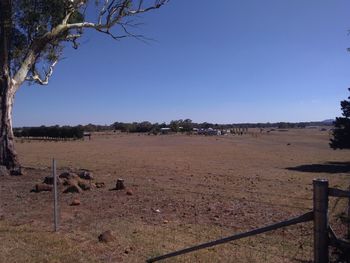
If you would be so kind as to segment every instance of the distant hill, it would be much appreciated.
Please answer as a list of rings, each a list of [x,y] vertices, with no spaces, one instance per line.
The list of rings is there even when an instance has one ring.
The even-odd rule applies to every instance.
[[[334,124],[332,123],[336,120],[332,119],[325,119],[327,120],[323,120],[322,123],[327,125],[328,124]]]

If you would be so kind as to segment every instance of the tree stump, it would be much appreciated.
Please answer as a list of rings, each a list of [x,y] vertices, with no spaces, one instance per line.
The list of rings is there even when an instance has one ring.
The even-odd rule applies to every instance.
[[[118,180],[117,178],[116,187],[115,189],[117,190],[121,190],[125,189],[124,182],[124,180],[120,178]]]

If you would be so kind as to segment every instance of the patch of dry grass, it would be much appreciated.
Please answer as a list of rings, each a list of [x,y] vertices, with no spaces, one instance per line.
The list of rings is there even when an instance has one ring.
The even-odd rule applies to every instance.
[[[331,186],[346,189],[349,182],[349,172],[330,173],[326,170],[310,171],[301,168],[323,167],[330,162],[344,163],[349,161],[349,151],[334,151],[328,147],[328,135],[317,130],[298,130],[280,133],[259,134],[258,138],[250,136],[209,137],[172,135],[166,136],[111,135],[95,134],[91,141],[17,143],[16,147],[23,165],[30,168],[26,177],[1,177],[0,207],[7,221],[0,221],[0,262],[144,262],[148,258],[276,222],[307,212],[312,208],[312,179],[317,177],[328,178]],[[292,258],[311,259],[312,225],[305,224],[301,227],[297,226],[241,240],[171,259],[165,262],[299,262]],[[52,225],[52,195],[48,193],[29,193],[33,186],[49,174],[52,155],[57,159],[59,171],[63,171],[68,167],[74,169],[84,168],[92,170],[96,181],[105,183],[107,187],[85,192],[79,196],[82,205],[75,207],[68,206],[76,195],[64,194],[59,195],[61,231],[57,234],[48,232]],[[122,191],[109,191],[120,176],[135,194],[128,196]],[[98,242],[97,236],[105,230],[112,230],[116,237],[115,241],[107,244]],[[331,214],[340,213],[345,206],[341,203]],[[331,199],[330,210],[335,200]],[[344,229],[339,228],[339,233],[343,233]],[[331,222],[338,225],[330,216]],[[19,222],[27,224],[18,226]]]
[[[17,262],[15,263],[25,262],[98,262],[97,258],[93,255],[81,249],[79,245],[65,236],[58,233],[54,233],[35,229],[28,225],[13,226],[4,221],[0,221],[0,262]]]

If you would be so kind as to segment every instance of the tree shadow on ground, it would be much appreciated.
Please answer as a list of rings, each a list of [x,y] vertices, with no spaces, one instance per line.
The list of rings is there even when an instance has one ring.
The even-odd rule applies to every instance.
[[[312,164],[302,165],[294,167],[288,167],[284,169],[301,172],[320,173],[329,173],[333,174],[338,173],[350,173],[350,162],[327,162],[323,164]]]

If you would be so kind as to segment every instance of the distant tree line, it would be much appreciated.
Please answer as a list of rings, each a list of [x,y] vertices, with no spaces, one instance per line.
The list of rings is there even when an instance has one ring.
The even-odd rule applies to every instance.
[[[163,123],[151,123],[147,121],[141,122],[126,123],[120,122],[116,122],[109,127],[109,129],[118,130],[122,132],[159,132],[161,128],[170,128],[171,131],[176,132],[188,132],[193,130],[193,128],[204,129],[210,128],[219,130],[237,128],[276,128],[280,129],[297,128],[304,128],[310,126],[332,126],[334,121],[330,120],[325,122],[299,122],[295,123],[289,122],[265,123],[247,123],[225,124],[217,124],[205,122],[201,123],[196,123],[189,119],[180,119],[178,120],[172,120],[169,124]]]
[[[114,130],[118,130],[122,132],[139,133],[139,132],[148,133],[156,133],[160,132],[162,128],[169,128],[173,132],[187,132],[192,131],[193,128],[201,128],[205,126],[205,128],[214,127],[215,125],[214,124],[204,125],[204,126],[200,124],[194,123],[189,119],[184,119],[186,120],[179,119],[181,120],[173,120],[168,124],[164,123],[158,124],[160,123],[152,123],[147,121],[141,122],[125,123],[119,122],[115,122],[115,123],[111,125]]]
[[[167,127],[168,126],[164,123],[161,124],[157,123],[153,123],[146,121],[142,121],[144,122],[136,122],[130,123],[116,122],[113,124],[111,126],[113,130],[118,130],[122,132],[137,133],[149,133],[151,132],[156,133],[160,131],[162,127],[163,128]]]
[[[80,126],[71,127],[69,126],[63,126],[61,127],[57,125],[55,126],[51,126],[47,127],[45,126],[35,127],[31,127],[15,128],[14,131],[14,135],[17,137],[36,137],[61,138],[70,138],[79,139],[83,137],[84,135],[84,131],[82,127]]]
[[[201,123],[196,123],[189,119],[170,120],[170,123],[152,123],[148,121],[127,123],[123,122],[116,122],[110,125],[98,125],[92,124],[73,126],[51,126],[29,127],[15,128],[14,131],[16,137],[40,137],[63,138],[82,138],[85,132],[90,132],[117,131],[132,133],[151,133],[156,134],[160,132],[162,128],[168,128],[173,132],[189,132],[193,130],[193,128],[202,129],[206,129],[210,128],[220,130],[238,128],[276,128],[280,129],[297,128],[304,128],[310,126],[333,125],[333,121],[323,122],[305,122],[293,123],[289,122],[267,123],[247,123],[225,124],[217,124],[205,122]]]

